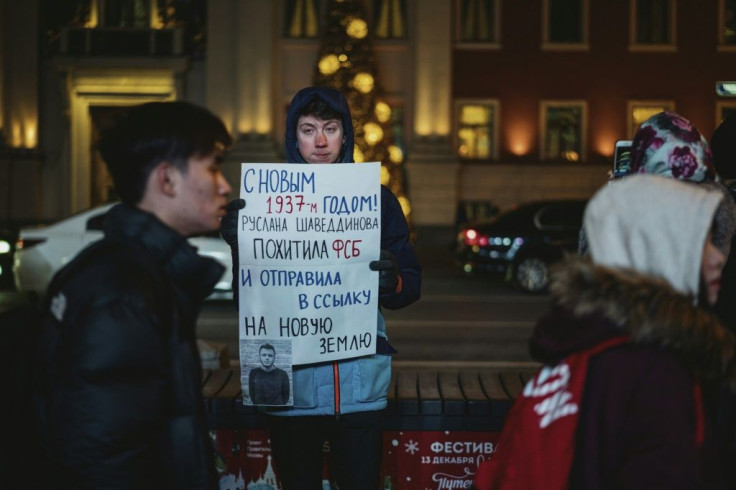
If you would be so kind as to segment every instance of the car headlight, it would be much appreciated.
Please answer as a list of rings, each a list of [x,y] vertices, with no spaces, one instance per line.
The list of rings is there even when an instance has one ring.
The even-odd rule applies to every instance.
[[[11,251],[11,244],[8,240],[0,239],[0,255],[10,253]]]

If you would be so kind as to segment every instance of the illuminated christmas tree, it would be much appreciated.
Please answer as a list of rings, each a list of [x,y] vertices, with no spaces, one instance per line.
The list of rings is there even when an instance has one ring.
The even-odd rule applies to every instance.
[[[409,218],[411,209],[405,184],[404,155],[400,140],[394,132],[400,131],[391,108],[384,99],[377,73],[370,34],[361,3],[355,0],[331,0],[328,5],[321,44],[314,79],[314,85],[334,88],[345,94],[351,109],[355,134],[355,162],[372,161],[381,161],[381,180],[398,198],[405,215]]]

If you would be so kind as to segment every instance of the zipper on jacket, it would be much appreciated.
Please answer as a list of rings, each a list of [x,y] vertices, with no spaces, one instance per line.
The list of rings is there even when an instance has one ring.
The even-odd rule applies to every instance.
[[[334,387],[334,405],[335,415],[338,419],[340,415],[340,384],[339,367],[337,362],[334,362],[333,365]]]

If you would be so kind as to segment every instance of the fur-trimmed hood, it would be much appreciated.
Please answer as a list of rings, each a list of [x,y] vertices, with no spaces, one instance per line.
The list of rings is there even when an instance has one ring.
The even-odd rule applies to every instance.
[[[677,292],[666,281],[629,269],[615,269],[594,265],[586,260],[571,257],[555,271],[550,288],[555,308],[538,322],[529,344],[533,358],[546,363],[556,362],[573,352],[593,345],[607,338],[629,333],[633,342],[657,345],[676,352],[697,376],[704,379],[717,379],[723,377],[736,387],[735,336],[713,315],[695,305],[694,298]]]

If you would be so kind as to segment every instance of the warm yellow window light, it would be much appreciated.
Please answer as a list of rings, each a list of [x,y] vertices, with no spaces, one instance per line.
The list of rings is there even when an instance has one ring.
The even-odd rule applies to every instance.
[[[389,121],[391,117],[391,108],[386,102],[379,101],[376,105],[374,112],[377,118],[380,122],[385,123]]]
[[[374,80],[373,76],[369,73],[365,72],[361,72],[356,74],[352,81],[352,84],[355,89],[364,94],[368,94],[373,90],[374,86]]]
[[[480,105],[463,105],[460,119],[463,124],[470,125],[487,125],[489,121],[490,116],[488,107]]]
[[[349,20],[347,25],[346,32],[349,36],[356,39],[360,39],[365,38],[368,33],[368,28],[367,23],[362,19],[358,18],[354,18]]]
[[[322,57],[319,62],[318,66],[320,73],[325,75],[329,75],[333,74],[339,70],[340,66],[340,61],[337,55],[333,54],[329,54]]]
[[[372,146],[378,143],[383,137],[383,131],[381,127],[377,124],[373,122],[369,122],[363,125],[364,132],[364,136],[367,143]]]

